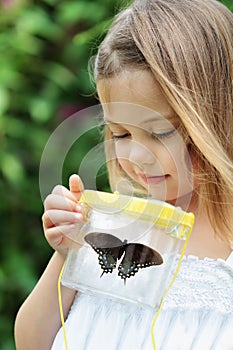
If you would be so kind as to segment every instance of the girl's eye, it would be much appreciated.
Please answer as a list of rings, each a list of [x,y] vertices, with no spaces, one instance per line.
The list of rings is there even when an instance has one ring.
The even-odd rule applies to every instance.
[[[158,133],[152,132],[152,137],[158,140],[161,140],[167,138],[173,134],[176,130],[177,129],[173,129],[167,132],[162,133]],[[129,133],[124,133],[122,134],[113,134],[113,139],[117,141],[118,140],[126,138],[132,135]]]
[[[117,140],[125,138],[130,136],[130,134],[129,133],[125,133],[120,135],[113,134],[113,139],[117,141]]]
[[[167,132],[162,133],[158,133],[152,132],[152,136],[157,139],[161,139],[159,140],[167,138],[175,133],[176,129],[173,129]]]

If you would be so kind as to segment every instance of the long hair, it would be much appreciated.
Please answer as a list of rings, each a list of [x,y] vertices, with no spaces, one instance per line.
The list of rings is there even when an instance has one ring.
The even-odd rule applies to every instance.
[[[199,183],[198,189],[199,205],[207,210],[210,220],[218,236],[233,239],[233,98],[233,14],[222,4],[214,0],[137,0],[117,15],[106,37],[100,46],[95,62],[94,71],[95,79],[100,86],[104,86],[104,80],[113,77],[124,70],[137,69],[149,69],[155,78],[168,102],[180,120],[187,134],[188,140],[187,146],[191,156],[197,160],[197,168],[194,174]],[[109,171],[110,183],[113,187],[117,177],[123,176],[117,160],[109,161]],[[113,150],[106,149],[107,158],[111,159]],[[110,132],[106,131],[106,140],[111,138]]]

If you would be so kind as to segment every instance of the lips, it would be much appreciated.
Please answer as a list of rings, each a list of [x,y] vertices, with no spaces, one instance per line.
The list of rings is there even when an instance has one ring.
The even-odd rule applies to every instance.
[[[169,176],[170,175],[154,176],[153,176],[142,174],[140,176],[142,179],[146,184],[155,185],[159,184],[166,180]]]

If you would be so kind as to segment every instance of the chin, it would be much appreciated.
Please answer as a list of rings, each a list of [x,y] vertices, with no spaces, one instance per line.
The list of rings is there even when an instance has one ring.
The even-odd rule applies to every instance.
[[[193,203],[193,191],[186,193],[183,195],[178,197],[178,198],[167,200],[165,201],[177,207],[181,207],[184,211],[188,211],[191,206]]]
[[[187,210],[190,206],[193,196],[193,192],[191,191],[188,192],[183,194],[179,196],[177,196],[177,193],[168,195],[167,193],[165,194],[166,193],[151,192],[150,195],[152,199],[163,201],[170,204],[174,206],[180,207],[184,210]]]

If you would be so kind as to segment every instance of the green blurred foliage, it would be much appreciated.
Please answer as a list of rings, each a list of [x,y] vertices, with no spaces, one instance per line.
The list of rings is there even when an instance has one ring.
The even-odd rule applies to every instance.
[[[43,236],[40,219],[43,211],[43,207],[39,189],[39,169],[42,152],[51,133],[67,117],[75,112],[97,103],[94,92],[95,90],[88,73],[88,61],[95,52],[111,21],[113,16],[128,1],[118,0],[82,0],[62,0],[1,0],[0,5],[0,166],[0,218],[1,222],[0,249],[0,350],[14,350],[13,330],[14,318],[20,305],[32,289],[46,265],[52,251]],[[78,164],[89,150],[97,144],[100,136],[99,130],[91,130],[74,145],[64,164],[63,175],[63,183],[67,186],[68,176],[78,170]],[[98,190],[108,190],[106,171],[103,166],[98,181]],[[233,0],[225,0],[224,3],[233,11]]]
[[[41,218],[43,207],[39,189],[39,170],[41,155],[48,139],[53,130],[70,115],[98,102],[95,97],[95,89],[88,74],[88,61],[95,52],[116,10],[116,5],[121,6],[122,2],[99,0],[68,1],[50,0],[37,1],[27,0],[1,0],[0,5],[0,167],[0,216],[1,223],[0,250],[0,350],[14,350],[13,330],[14,318],[20,305],[33,288],[53,252],[42,235]],[[83,155],[98,142],[99,130],[93,130],[80,139],[79,143],[69,155],[64,164],[63,175],[63,184],[67,186],[69,175],[76,171]],[[98,186],[100,190],[108,190],[108,183],[104,168]]]

